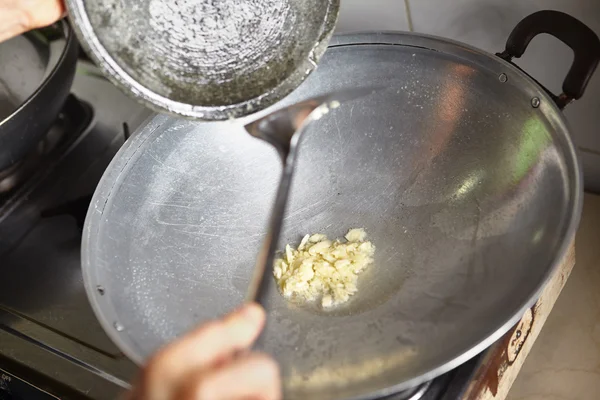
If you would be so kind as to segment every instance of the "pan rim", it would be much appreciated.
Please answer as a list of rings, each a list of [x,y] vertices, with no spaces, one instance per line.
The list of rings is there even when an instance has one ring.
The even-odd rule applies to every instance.
[[[60,56],[51,72],[47,74],[35,91],[27,97],[27,99],[20,104],[19,107],[6,117],[0,121],[0,127],[6,123],[20,113],[48,86],[50,81],[52,81],[65,61],[72,46],[76,45],[74,30],[72,29],[65,19],[58,22],[62,26],[63,34],[66,40],[65,45]]]
[[[565,225],[562,243],[556,247],[554,260],[547,268],[545,273],[528,300],[523,302],[513,313],[510,318],[498,321],[495,329],[484,336],[481,340],[455,356],[437,364],[435,368],[394,385],[363,396],[352,397],[351,400],[364,400],[387,396],[409,389],[431,380],[459,366],[483,351],[499,339],[517,323],[525,311],[533,306],[540,294],[563,260],[572,245],[581,214],[583,201],[581,164],[569,132],[571,132],[564,116],[549,96],[533,79],[511,64],[482,50],[454,41],[434,36],[400,32],[379,32],[343,35],[332,38],[329,48],[353,45],[395,45],[408,46],[446,53],[451,50],[473,55],[468,60],[477,64],[479,60],[499,65],[528,82],[547,108],[546,118],[551,116],[562,132],[564,157],[569,168],[566,179],[569,179],[568,201],[571,211],[565,213]],[[93,247],[93,238],[99,229],[105,204],[111,198],[111,193],[122,172],[144,144],[155,136],[157,128],[169,119],[165,116],[159,116],[154,119],[144,129],[147,133],[142,137],[136,136],[122,147],[111,163],[96,190],[86,220],[82,245],[82,262],[87,295],[97,316],[103,316],[99,320],[106,332],[119,348],[131,359],[139,365],[144,363],[144,358],[132,351],[131,347],[127,346],[121,334],[114,329],[98,303],[98,298],[92,275],[90,258]],[[101,210],[94,209],[94,205],[101,205]]]

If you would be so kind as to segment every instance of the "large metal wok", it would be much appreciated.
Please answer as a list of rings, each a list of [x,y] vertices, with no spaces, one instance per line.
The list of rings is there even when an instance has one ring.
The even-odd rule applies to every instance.
[[[267,295],[268,324],[259,346],[282,364],[287,399],[372,398],[409,388],[449,370],[477,354],[506,332],[533,302],[575,234],[581,207],[581,177],[575,152],[560,108],[581,95],[600,57],[600,43],[594,33],[564,13],[544,12],[532,15],[516,27],[501,58],[445,39],[403,33],[367,34],[335,38],[316,72],[282,103],[287,104],[323,93],[361,85],[387,88],[375,94],[343,105],[312,124],[304,136],[281,243],[297,243],[305,233],[322,232],[337,238],[353,227],[365,227],[377,248],[375,264],[359,278],[359,291],[346,306],[326,313],[315,306],[300,307],[286,302],[272,284]],[[198,123],[158,115],[125,144],[106,172],[96,192],[87,218],[83,243],[83,273],[91,304],[109,335],[127,355],[140,364],[158,348],[204,320],[226,313],[242,302],[263,235],[280,172],[278,155],[265,143],[249,136],[242,126],[253,118],[228,122]],[[541,32],[552,33],[575,50],[575,60],[560,96],[553,96],[509,61],[521,55],[532,37]]]

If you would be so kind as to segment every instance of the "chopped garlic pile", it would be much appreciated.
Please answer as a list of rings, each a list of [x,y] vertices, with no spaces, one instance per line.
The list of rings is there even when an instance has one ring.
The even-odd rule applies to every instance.
[[[286,245],[285,252],[282,258],[276,259],[274,265],[274,274],[280,289],[285,297],[298,297],[306,301],[313,301],[320,297],[322,307],[327,308],[347,302],[352,295],[356,293],[358,276],[365,268],[373,262],[373,256],[375,248],[370,241],[366,241],[366,233],[364,229],[351,229],[345,236],[345,241],[339,239],[332,242],[323,234],[305,235],[297,249],[293,249],[290,245]]]

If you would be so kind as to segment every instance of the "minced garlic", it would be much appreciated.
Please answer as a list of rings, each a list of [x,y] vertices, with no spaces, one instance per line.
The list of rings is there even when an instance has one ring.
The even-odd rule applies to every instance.
[[[358,276],[366,267],[372,263],[375,248],[370,241],[366,241],[366,233],[364,229],[351,229],[345,236],[345,241],[339,239],[332,241],[322,234],[305,235],[298,248],[294,249],[288,244],[282,257],[275,260],[274,265],[274,276],[283,295],[288,298],[296,297],[306,301],[312,301],[320,298],[322,307],[327,308],[347,302],[351,296],[356,293]]]

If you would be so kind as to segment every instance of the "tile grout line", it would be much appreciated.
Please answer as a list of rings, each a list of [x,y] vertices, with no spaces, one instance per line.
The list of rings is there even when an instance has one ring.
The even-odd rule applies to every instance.
[[[585,153],[592,154],[596,156],[600,156],[600,151],[582,146],[577,146],[578,150]]]
[[[405,10],[406,15],[407,19],[408,27],[410,32],[414,32],[414,30],[411,13],[409,0],[404,0]]]

